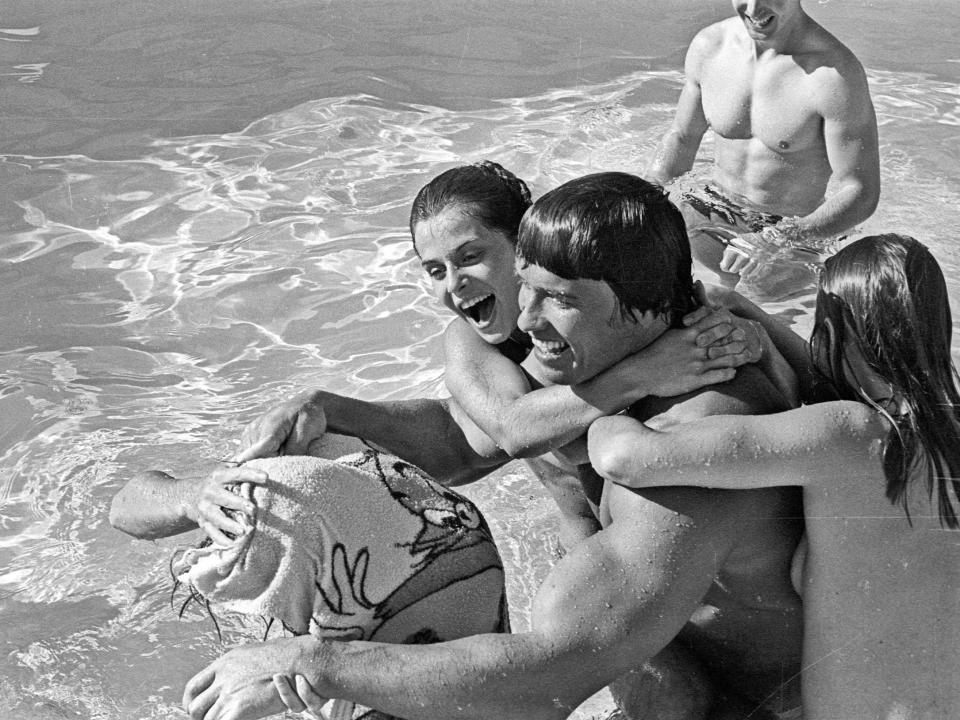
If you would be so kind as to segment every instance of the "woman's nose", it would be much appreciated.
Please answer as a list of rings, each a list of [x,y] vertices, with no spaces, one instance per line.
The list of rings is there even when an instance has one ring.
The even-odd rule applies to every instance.
[[[447,284],[447,291],[452,294],[456,293],[458,289],[464,285],[465,276],[461,273],[459,268],[450,266],[447,270],[446,276]]]

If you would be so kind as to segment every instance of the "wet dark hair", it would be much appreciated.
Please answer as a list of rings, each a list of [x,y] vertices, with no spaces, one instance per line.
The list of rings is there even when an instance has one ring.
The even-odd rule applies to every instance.
[[[418,192],[411,209],[409,224],[410,233],[416,250],[416,225],[438,214],[450,206],[460,206],[464,213],[479,220],[487,229],[499,231],[512,242],[516,241],[520,221],[531,202],[530,191],[525,183],[500,165],[491,161],[485,160],[478,163],[460,166],[447,170],[433,179]]]
[[[938,507],[941,524],[957,529],[960,494],[960,405],[957,372],[951,360],[952,319],[946,285],[940,267],[928,249],[912,237],[886,234],[861,238],[826,261],[821,280],[811,341],[812,360],[817,370],[835,388],[837,397],[865,401],[885,414],[892,424],[883,455],[887,499],[902,506],[908,518],[907,489],[912,477],[925,468],[928,495]],[[855,341],[868,365],[891,387],[891,396],[906,403],[903,411],[884,407],[883,400],[869,397],[862,387],[854,386],[844,370],[850,365],[844,354],[844,342]],[[846,337],[848,328],[855,330],[855,338]]]
[[[517,249],[519,258],[566,279],[592,279],[606,282],[616,295],[622,317],[634,319],[634,314],[651,310],[675,324],[698,304],[694,297],[690,247],[684,220],[661,186],[626,173],[609,172],[589,175],[568,182],[542,196],[525,215],[521,224]]]

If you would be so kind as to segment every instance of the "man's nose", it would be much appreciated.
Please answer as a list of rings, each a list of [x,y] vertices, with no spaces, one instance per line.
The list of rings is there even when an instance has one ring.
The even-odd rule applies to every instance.
[[[517,326],[521,331],[528,332],[534,329],[538,326],[540,318],[539,309],[539,305],[533,301],[532,295],[521,286],[518,298],[520,309],[520,314],[517,321]]]

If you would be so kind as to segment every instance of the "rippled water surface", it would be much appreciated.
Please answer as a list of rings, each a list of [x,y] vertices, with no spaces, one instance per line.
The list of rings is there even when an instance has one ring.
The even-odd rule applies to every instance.
[[[583,172],[607,169],[642,171],[667,126],[680,87],[683,51],[695,29],[730,12],[726,2],[403,2],[62,2],[14,0],[0,17],[0,452],[0,718],[185,718],[178,703],[184,681],[225,648],[200,612],[178,620],[169,603],[168,557],[188,537],[152,543],[130,541],[105,522],[110,497],[132,472],[150,467],[191,474],[230,454],[239,430],[259,409],[303,387],[319,387],[370,399],[439,395],[443,387],[438,335],[450,318],[426,296],[405,227],[409,202],[422,183],[453,164],[492,157],[529,181],[536,194]],[[807,1],[807,9],[857,52],[867,68],[880,123],[884,191],[880,209],[858,232],[905,231],[929,243],[945,268],[957,309],[960,256],[956,233],[960,187],[960,59],[956,44],[960,13],[953,2]],[[507,560],[515,626],[525,627],[531,593],[549,566],[555,520],[542,491],[516,465],[469,491],[487,512]],[[810,293],[770,307],[808,328]],[[234,621],[225,625],[225,645],[258,636],[260,626]]]

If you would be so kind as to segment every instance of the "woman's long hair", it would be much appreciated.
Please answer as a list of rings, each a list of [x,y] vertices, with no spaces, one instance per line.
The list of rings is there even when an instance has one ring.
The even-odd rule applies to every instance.
[[[928,495],[937,506],[942,525],[957,529],[960,500],[960,405],[957,372],[951,360],[952,321],[945,281],[938,263],[926,247],[909,236],[886,234],[861,238],[826,261],[821,280],[811,344],[812,357],[815,368],[830,381],[840,398],[862,400],[885,413],[892,425],[883,456],[887,499],[903,506],[908,518],[907,491],[911,479],[925,469]],[[871,397],[854,379],[844,347],[855,342],[869,367],[890,386],[889,398]]]

